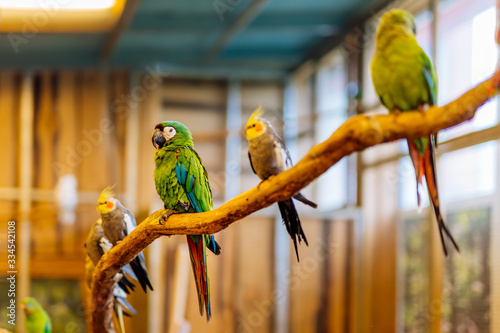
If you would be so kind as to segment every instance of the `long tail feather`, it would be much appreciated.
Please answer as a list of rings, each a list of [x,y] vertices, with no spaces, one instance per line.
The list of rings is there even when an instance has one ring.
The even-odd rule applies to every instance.
[[[221,247],[220,246],[215,240],[214,235],[209,235],[209,240],[207,246],[208,249],[212,252],[217,255],[220,255],[221,251]]]
[[[292,197],[295,199],[313,208],[317,208],[317,204],[311,201],[305,197],[299,192],[299,193]]]
[[[440,210],[436,176],[434,149],[435,145],[434,144],[435,140],[431,135],[426,141],[425,147],[421,147],[423,154],[420,153],[414,141],[408,139],[408,143],[410,154],[415,170],[417,182],[417,193],[419,208],[421,203],[421,199],[419,191],[419,186],[422,187],[422,177],[425,175],[429,196],[433,206],[439,229],[441,242],[445,256],[449,255],[448,254],[443,234],[443,230],[453,244],[456,250],[460,252],[459,248],[453,237],[445,224]]]
[[[278,202],[278,204],[283,221],[290,236],[294,244],[297,260],[300,261],[298,252],[297,239],[299,243],[303,240],[308,247],[308,243],[306,237],[302,228],[300,220],[292,199],[291,198],[284,201]]]
[[[130,290],[133,291],[135,290],[135,285],[124,275],[122,271],[121,272],[123,275],[118,284],[122,290],[126,292],[128,294],[130,294]]]
[[[187,235],[187,240],[191,261],[198,297],[200,315],[203,315],[203,308],[205,308],[206,316],[208,322],[211,318],[211,309],[210,296],[209,281],[207,269],[206,255],[206,251],[205,251],[207,243],[204,236],[191,236]]]
[[[119,333],[125,333],[124,323],[123,318],[123,310],[120,304],[115,300],[114,305],[114,312],[118,325],[118,329]]]
[[[135,257],[130,263],[130,267],[131,267],[139,282],[143,290],[147,293],[148,286],[150,290],[153,290],[151,283],[150,283],[146,267],[145,268],[144,257],[141,252],[140,254]]]
[[[439,228],[441,241],[444,253],[447,257],[447,251],[444,239],[443,230],[455,248],[459,252],[460,252],[459,248],[449,230],[445,224],[440,211],[437,185],[436,176],[435,159],[434,152],[434,145],[430,142],[433,140],[429,137],[429,143],[426,148],[423,160],[424,170],[428,189],[430,198],[433,205]]]
[[[412,140],[407,140],[409,149],[410,156],[415,170],[416,178],[416,183],[417,199],[418,207],[420,210],[421,204],[421,196],[420,191],[421,187],[423,187],[422,183],[424,172],[423,160],[415,144]]]

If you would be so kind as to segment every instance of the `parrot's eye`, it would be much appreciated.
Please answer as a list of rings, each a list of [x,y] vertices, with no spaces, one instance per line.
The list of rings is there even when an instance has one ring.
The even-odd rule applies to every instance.
[[[256,127],[256,124],[254,124],[253,123],[252,128]]]
[[[165,137],[167,141],[171,140],[176,134],[177,133],[175,129],[176,128],[170,127],[165,127],[164,132]]]
[[[107,204],[107,201],[105,201],[104,204]]]

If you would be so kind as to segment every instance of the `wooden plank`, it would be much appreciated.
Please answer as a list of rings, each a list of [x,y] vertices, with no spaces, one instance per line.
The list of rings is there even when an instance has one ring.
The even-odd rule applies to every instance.
[[[363,312],[365,321],[363,323],[362,332],[396,332],[396,266],[397,206],[397,193],[394,189],[394,183],[387,178],[392,175],[398,176],[398,163],[391,163],[386,165],[368,169],[364,172],[363,181],[363,186],[365,190],[363,194],[363,215],[365,219],[365,248],[363,257],[364,261],[364,269],[363,285],[365,289],[363,304]]]
[[[167,272],[167,265],[170,261],[167,252],[169,239],[161,238],[154,241],[148,248],[148,259],[147,264],[149,277],[154,289],[154,292],[148,295],[148,332],[155,333],[165,332],[164,325],[168,313],[165,306],[165,297],[171,293],[176,293],[176,290],[168,290],[169,284],[165,272]],[[157,260],[156,258],[161,258],[161,260]]]
[[[56,89],[55,109],[58,128],[57,129],[56,156],[55,163],[53,165],[57,177],[67,174],[75,174],[76,168],[78,163],[73,153],[76,143],[77,138],[76,91],[76,73],[71,71],[65,71],[58,74],[58,82]],[[71,224],[59,223],[58,235],[60,248],[64,256],[71,256],[78,252],[79,245],[77,241],[75,224]]]
[[[33,77],[32,73],[25,73],[21,83],[19,111],[19,128],[18,132],[19,138],[20,149],[19,162],[19,183],[21,194],[19,205],[20,209],[20,219],[16,229],[18,228],[17,257],[18,281],[17,279],[18,290],[16,296],[18,302],[30,295],[30,266],[31,244],[31,222],[29,219],[31,207],[31,192],[33,184],[33,160],[34,134],[34,114]],[[19,322],[24,320],[24,315],[21,311],[18,318]],[[19,333],[24,333],[24,328],[20,327]]]
[[[114,72],[110,75],[108,83],[110,90],[110,108],[111,112],[110,117],[113,119],[115,127],[114,143],[114,148],[117,152],[117,159],[109,162],[115,176],[115,181],[117,185],[116,190],[119,192],[125,192],[125,173],[126,163],[125,156],[126,144],[124,144],[127,139],[127,125],[130,113],[130,109],[128,105],[127,98],[130,94],[129,76],[127,72]]]
[[[104,74],[93,71],[87,71],[80,74],[77,90],[79,94],[77,101],[78,108],[77,111],[79,128],[77,131],[78,135],[74,153],[80,158],[80,162],[77,167],[77,173],[79,181],[79,191],[95,191],[99,192],[106,187],[114,184],[116,179],[111,170],[110,165],[110,161],[116,158],[116,151],[113,147],[115,142],[113,141],[114,127],[112,119],[108,115],[107,87]],[[78,217],[80,230],[78,243],[83,244],[85,240],[86,234],[92,223],[96,220],[98,216],[95,211],[95,204],[93,205],[80,205],[79,207],[89,207],[89,213],[84,213]]]
[[[350,310],[348,302],[350,289],[349,286],[353,281],[349,279],[349,247],[349,222],[343,221],[332,221],[330,226],[329,237],[329,243],[331,242],[335,249],[329,257],[329,264],[330,270],[327,274],[327,281],[328,305],[327,307],[329,310],[327,327],[329,332],[348,332],[348,327],[350,324],[348,321],[348,314]]]
[[[190,325],[186,321],[185,316],[188,291],[188,284],[191,267],[190,262],[190,254],[186,243],[178,247],[176,252],[173,288],[174,295],[172,299],[172,305],[170,309],[170,316],[169,314],[170,322],[168,332],[171,333],[178,333],[185,330],[186,325]]]
[[[218,275],[216,283],[218,290],[217,299],[213,302],[219,304],[219,312],[222,320],[221,321],[220,331],[229,332],[235,332],[237,326],[235,309],[234,304],[235,300],[234,298],[236,287],[236,262],[237,258],[235,249],[237,245],[238,235],[238,231],[231,228],[222,233],[215,235],[216,239],[220,244],[223,252],[219,258],[215,258],[211,261],[218,261],[220,264],[218,268]]]
[[[80,127],[78,141],[76,145],[76,152],[82,160],[79,165],[80,183],[80,189],[84,191],[96,190],[99,191],[110,185],[110,179],[113,179],[109,167],[109,159],[114,157],[112,149],[108,149],[110,134],[114,132],[114,127],[112,121],[108,116],[107,107],[107,89],[104,79],[104,74],[93,72],[83,72],[81,79],[81,98],[78,102],[81,108],[78,112],[80,117],[79,121]]]
[[[52,73],[45,71],[40,74],[38,78],[38,85],[36,86],[38,98],[35,108],[35,136],[36,148],[35,152],[34,187],[41,189],[53,189],[55,186],[55,175],[52,163],[55,159],[55,152],[56,116],[54,112],[53,96]],[[57,246],[57,212],[53,203],[39,202],[33,203],[31,216],[33,231],[33,235],[37,235],[32,239],[33,245],[33,253],[47,257],[56,256]]]
[[[154,162],[154,148],[151,143],[151,135],[156,124],[164,120],[161,113],[162,85],[158,83],[157,88],[148,91],[147,95],[143,100],[139,101],[140,105],[141,115],[139,121],[140,126],[139,133],[140,140],[139,145],[138,186],[137,191],[142,194],[137,197],[137,210],[148,215],[153,209],[162,208],[162,204],[156,192],[154,181],[152,181],[152,174],[155,167]]]
[[[226,98],[227,94],[225,82],[213,80],[195,80],[169,79],[163,84],[162,91],[163,98],[161,103],[166,103],[167,108],[175,108],[184,106],[194,110],[201,111],[199,110],[207,111],[209,110],[213,112],[225,113],[226,107]]]
[[[125,153],[124,160],[125,182],[126,198],[125,202],[131,211],[134,211],[136,206],[137,188],[138,154],[139,142],[140,138],[139,133],[139,103],[131,103],[128,116],[126,119]],[[140,78],[138,74],[133,74],[130,81],[129,90],[129,94],[133,96],[134,87],[139,84]]]
[[[85,268],[82,260],[76,260],[73,258],[55,258],[48,260],[47,259],[41,260],[33,260],[30,262],[31,276],[35,278],[68,279],[81,279],[85,274]]]
[[[244,122],[248,119],[250,115],[257,106],[261,105],[268,112],[267,117],[269,117],[275,114],[280,118],[282,114],[284,97],[284,86],[282,82],[245,81],[243,81],[241,90],[242,108],[243,113],[242,117]]]
[[[273,285],[274,261],[273,256],[274,218],[260,218],[248,217],[232,227],[237,229],[236,246],[235,287],[233,299],[236,315],[236,331],[243,332],[272,332],[274,305]]]
[[[290,270],[290,332],[298,332],[303,333],[319,331],[318,321],[318,317],[323,305],[319,296],[323,294],[322,281],[324,270],[326,256],[320,254],[324,243],[323,221],[315,219],[306,219],[302,218],[302,223],[304,230],[309,242],[309,246],[302,244],[299,248],[300,262],[297,262],[295,252],[291,240],[289,243],[291,247],[290,252],[291,269]],[[286,232],[284,227],[280,232]]]
[[[0,165],[0,187],[15,187],[17,184],[17,165],[18,141],[16,136],[18,128],[18,121],[16,109],[16,102],[15,97],[18,93],[16,82],[15,74],[11,72],[4,72],[0,74],[0,117],[2,120],[0,123],[0,150],[2,151],[3,161]],[[2,220],[13,219],[15,212],[15,203],[12,201],[0,200],[0,210],[2,216]]]

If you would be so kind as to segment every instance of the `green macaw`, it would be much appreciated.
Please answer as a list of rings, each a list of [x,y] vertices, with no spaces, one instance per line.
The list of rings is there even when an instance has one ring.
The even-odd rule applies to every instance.
[[[371,63],[371,71],[374,87],[381,101],[391,113],[396,113],[414,110],[424,111],[426,106],[436,105],[437,95],[437,77],[433,66],[429,58],[418,44],[415,36],[416,28],[414,16],[405,10],[396,9],[390,11],[383,15],[376,34],[376,52]],[[443,232],[447,235],[459,253],[459,248],[445,224],[440,211],[436,178],[435,157],[435,149],[437,145],[436,135],[432,134],[428,136],[408,141],[409,151],[415,169],[417,184],[417,195],[419,208],[421,203],[419,188],[423,186],[421,179],[425,176],[430,198],[433,205],[439,228],[443,250],[446,256],[447,252]]]
[[[207,173],[198,154],[194,149],[192,137],[188,128],[181,123],[174,121],[165,121],[156,125],[152,138],[153,145],[156,150],[154,156],[155,163],[154,178],[157,192],[164,203],[165,209],[172,210],[181,213],[188,213],[205,212],[212,209],[212,196]],[[220,254],[220,247],[215,240],[213,235],[188,235],[187,240],[198,296],[200,314],[203,315],[204,306],[208,322],[211,317],[210,294],[206,255],[206,247],[216,254]]]
[[[50,317],[40,304],[34,298],[30,297],[26,297],[21,301],[20,306],[24,310],[25,318],[25,328],[27,333],[52,333],[52,326]]]

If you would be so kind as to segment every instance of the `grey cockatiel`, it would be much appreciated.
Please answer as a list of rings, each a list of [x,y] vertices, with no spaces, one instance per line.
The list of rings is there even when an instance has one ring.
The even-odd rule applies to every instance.
[[[248,153],[251,166],[253,171],[263,180],[267,179],[284,171],[292,166],[291,158],[287,148],[283,141],[276,132],[268,120],[261,118],[263,111],[261,108],[257,108],[250,117],[246,125],[245,134],[249,144],[249,149]],[[289,234],[293,241],[298,261],[299,259],[297,242],[302,240],[308,245],[306,237],[302,228],[301,223],[293,202],[292,198],[284,201],[278,202],[278,204],[283,221]],[[305,198],[301,193],[297,193],[292,197],[316,209],[317,205],[315,203]]]
[[[135,229],[136,223],[134,215],[120,203],[118,199],[114,198],[111,188],[109,187],[103,190],[98,200],[97,210],[101,216],[103,229],[105,238],[110,241],[112,245],[116,245]],[[130,266],[135,274],[143,290],[147,293],[147,288],[153,289],[149,280],[144,257],[141,251],[130,263]]]
[[[102,225],[102,220],[98,219],[92,226],[88,234],[85,245],[86,251],[94,266],[97,264],[103,254],[107,252],[113,245],[104,237],[104,233]],[[124,272],[134,279],[138,280],[135,275],[131,269],[127,265],[119,272],[122,274],[122,278],[117,282],[121,289],[127,293],[129,293],[129,289],[134,291],[135,285],[123,274]]]

